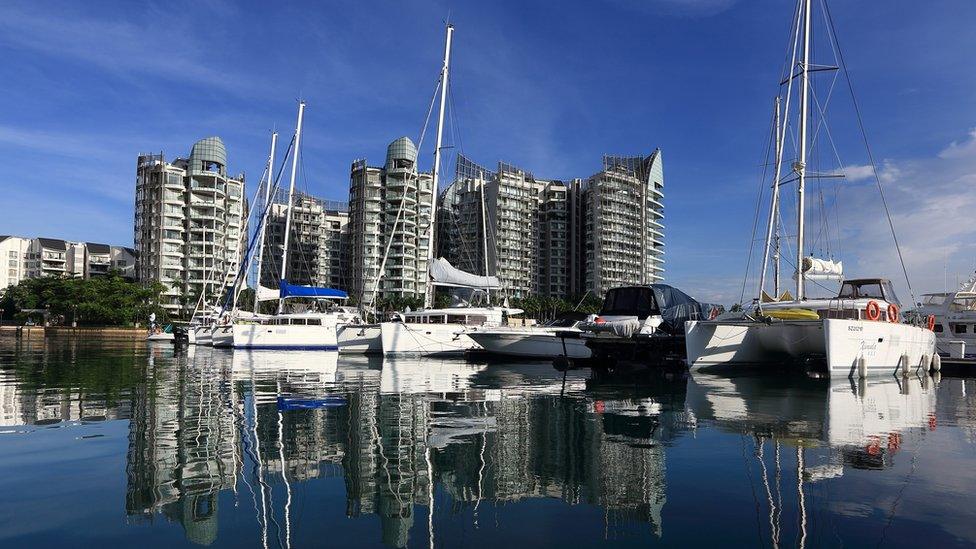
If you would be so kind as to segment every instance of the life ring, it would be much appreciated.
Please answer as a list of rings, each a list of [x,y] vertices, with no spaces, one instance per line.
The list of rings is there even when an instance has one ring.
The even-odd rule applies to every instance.
[[[887,309],[888,321],[892,323],[896,323],[899,322],[899,309],[897,305],[893,303],[890,303]]]
[[[879,304],[873,300],[867,304],[865,311],[865,315],[868,320],[875,321],[879,320],[881,313]]]
[[[935,323],[936,325],[936,320],[935,315],[930,314],[927,318],[927,327],[930,331],[934,331]]]

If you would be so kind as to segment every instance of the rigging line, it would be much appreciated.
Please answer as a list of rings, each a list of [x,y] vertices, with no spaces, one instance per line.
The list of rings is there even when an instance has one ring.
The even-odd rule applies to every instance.
[[[752,230],[749,252],[741,289],[739,303],[743,304],[745,291],[750,271],[760,213],[766,180],[773,132],[779,131],[775,126],[775,115],[772,115],[769,126],[773,129],[767,134],[767,138],[765,146],[765,158],[762,164],[763,165],[762,174],[759,180],[759,187]],[[760,288],[760,299],[763,288]]]
[[[852,101],[861,134],[875,178],[890,229],[909,292],[912,298],[912,303],[918,303],[915,295],[890,213],[875,159],[869,143],[860,110],[846,62],[836,32],[829,6],[824,2],[823,4],[830,33],[836,45],[839,63],[844,73]]]

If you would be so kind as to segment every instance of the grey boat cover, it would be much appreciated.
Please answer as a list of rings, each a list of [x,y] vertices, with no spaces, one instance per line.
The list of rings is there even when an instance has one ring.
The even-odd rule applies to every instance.
[[[586,330],[597,332],[610,332],[619,337],[629,338],[640,329],[641,323],[650,316],[660,315],[663,321],[657,331],[669,335],[680,335],[684,333],[684,323],[688,320],[712,319],[724,310],[723,306],[698,302],[683,292],[669,285],[663,284],[652,284],[644,286],[634,286],[614,288],[609,290],[600,313],[601,316],[611,316],[624,317],[617,320],[586,324]]]
[[[477,275],[460,270],[450,264],[450,262],[443,258],[438,258],[431,263],[429,269],[429,274],[434,284],[442,286],[448,286],[480,289],[489,288],[499,288],[500,286],[497,276],[487,276]]]
[[[670,334],[674,335],[683,334],[685,321],[692,320],[705,320],[713,318],[724,311],[724,306],[699,302],[678,289],[666,284],[651,284],[664,324],[659,328]]]

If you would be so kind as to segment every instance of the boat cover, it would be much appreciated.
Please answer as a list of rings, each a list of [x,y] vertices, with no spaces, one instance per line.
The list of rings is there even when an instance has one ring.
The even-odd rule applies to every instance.
[[[344,291],[332,288],[296,285],[289,284],[286,280],[280,280],[279,292],[280,298],[297,297],[320,298],[345,299],[348,298],[348,294]]]
[[[810,280],[843,280],[843,264],[841,261],[835,262],[831,260],[822,259],[811,257],[804,257],[802,262],[804,278]]]
[[[660,310],[663,322],[659,329],[674,335],[683,334],[685,322],[689,320],[705,320],[713,318],[724,311],[724,307],[716,304],[701,303],[674,287],[664,284],[651,284],[650,287],[654,290],[655,299]]]
[[[257,291],[257,297],[258,301],[267,301],[276,300],[280,298],[279,291],[273,288],[269,288],[259,284]]]
[[[429,274],[434,284],[444,286],[465,287],[479,289],[500,287],[499,281],[496,276],[487,276],[477,275],[460,270],[450,264],[450,262],[443,258],[438,258],[432,262],[429,268]]]

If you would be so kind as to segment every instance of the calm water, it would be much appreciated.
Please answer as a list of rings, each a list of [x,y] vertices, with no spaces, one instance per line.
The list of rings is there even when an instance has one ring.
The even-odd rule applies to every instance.
[[[171,346],[58,340],[29,344],[0,339],[0,547],[101,546],[166,547],[192,545],[267,547],[352,546],[561,546],[636,545],[864,546],[972,546],[976,541],[976,380],[953,378],[872,381],[865,386],[805,378],[650,375],[612,380],[591,380],[587,372],[570,372],[565,379],[547,364],[472,364],[450,361],[368,361],[319,352],[233,352],[203,348],[175,352]]]

